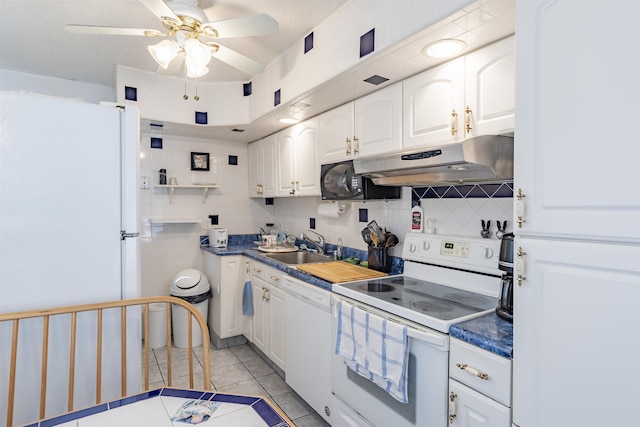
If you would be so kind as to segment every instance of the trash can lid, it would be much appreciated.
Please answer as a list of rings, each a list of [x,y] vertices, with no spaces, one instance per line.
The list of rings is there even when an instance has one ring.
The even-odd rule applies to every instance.
[[[180,271],[174,278],[170,290],[170,294],[173,296],[190,296],[202,294],[208,292],[210,289],[210,285],[205,275],[197,269],[188,269]]]

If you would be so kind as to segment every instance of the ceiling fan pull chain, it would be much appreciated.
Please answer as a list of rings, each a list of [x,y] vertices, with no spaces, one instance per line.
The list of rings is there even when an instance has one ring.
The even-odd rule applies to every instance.
[[[186,65],[185,68],[184,85],[184,92],[183,99],[186,100],[189,98],[187,94],[187,76]]]
[[[196,76],[195,83],[195,94],[194,99],[195,101],[199,101],[198,90],[198,80]]]

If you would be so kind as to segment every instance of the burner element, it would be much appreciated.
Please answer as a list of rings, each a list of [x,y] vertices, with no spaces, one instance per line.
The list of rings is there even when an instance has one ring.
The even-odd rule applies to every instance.
[[[361,290],[368,292],[375,292],[377,293],[394,291],[395,287],[391,285],[379,283],[366,283],[356,286]]]
[[[454,308],[449,304],[445,302],[420,300],[416,301],[411,301],[411,308],[427,313],[442,313],[451,312]]]

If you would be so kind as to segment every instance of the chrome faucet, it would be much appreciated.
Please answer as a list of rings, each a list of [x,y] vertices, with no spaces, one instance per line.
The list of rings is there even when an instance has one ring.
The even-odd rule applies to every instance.
[[[300,239],[308,242],[314,245],[320,254],[324,255],[325,237],[320,234],[312,230],[307,230],[318,236],[318,240],[313,240],[308,236],[304,233],[301,233],[300,238]]]

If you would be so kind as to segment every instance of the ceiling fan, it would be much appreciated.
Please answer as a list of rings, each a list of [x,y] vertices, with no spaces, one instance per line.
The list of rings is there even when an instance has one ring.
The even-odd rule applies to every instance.
[[[218,43],[217,39],[274,34],[278,32],[280,26],[273,18],[266,14],[251,15],[232,19],[211,22],[203,10],[198,7],[198,0],[173,0],[166,2],[162,0],[138,0],[160,19],[167,33],[152,29],[141,29],[69,24],[65,26],[66,30],[74,33],[112,35],[129,35],[153,37],[163,36],[167,38],[155,45],[148,46],[149,52],[159,65],[157,72],[163,74],[175,74],[185,65],[186,76],[195,78],[203,76],[209,71],[207,66],[212,56],[251,76],[261,73],[264,69],[263,65],[241,54]]]

